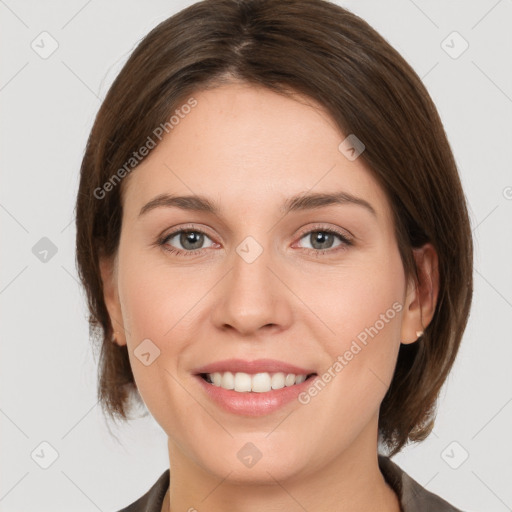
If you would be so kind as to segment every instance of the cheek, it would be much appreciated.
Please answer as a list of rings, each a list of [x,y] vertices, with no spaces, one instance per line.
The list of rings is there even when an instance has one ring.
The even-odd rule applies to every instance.
[[[182,318],[186,322],[193,306],[199,302],[203,291],[200,287],[200,279],[184,282],[183,271],[178,268],[173,270],[165,263],[165,259],[144,254],[140,249],[137,255],[135,246],[131,251],[127,246],[125,253],[129,254],[120,261],[120,271],[118,280],[122,311],[128,338],[134,346],[145,338],[154,339],[156,343],[173,335],[177,326],[181,327]]]
[[[405,277],[398,249],[389,244],[359,257],[347,260],[347,264],[328,269],[316,277],[297,281],[296,288],[300,297],[307,297],[306,305],[317,314],[317,318],[321,320],[324,343],[327,350],[333,359],[349,348],[352,340],[358,340],[362,343],[372,339],[380,339],[372,348],[374,352],[385,352],[390,345],[395,345],[400,334],[400,325],[403,296],[405,287]]]
[[[157,264],[150,265],[148,259],[131,256],[123,259],[118,278],[119,292],[131,367],[138,390],[152,416],[162,425],[169,419],[165,411],[173,410],[180,414],[175,408],[185,402],[179,393],[181,388],[176,382],[181,355],[186,352],[193,326],[197,324],[192,306],[199,301],[201,291],[195,286],[185,287],[180,281],[178,273],[172,273]],[[188,412],[183,409],[181,417]]]
[[[372,265],[364,265],[346,272],[339,281],[332,284],[339,290],[335,294],[330,286],[330,296],[325,300],[337,307],[328,309],[330,316],[326,319],[334,328],[336,335],[330,337],[326,349],[330,357],[330,363],[324,370],[322,381],[326,381],[323,390],[317,391],[318,401],[315,406],[315,414],[319,419],[329,411],[334,416],[322,418],[334,439],[341,430],[346,432],[346,442],[362,429],[378,411],[393,377],[400,341],[403,294],[405,279],[399,254],[391,249],[372,261]],[[347,429],[347,418],[350,418],[351,427]]]
[[[392,379],[399,347],[405,279],[399,253],[391,249],[378,256],[337,272],[330,277],[328,287],[309,294],[312,300],[317,297],[322,319],[335,333],[325,337],[324,349],[330,356],[321,376],[322,384],[318,384],[317,390],[309,389],[316,397],[310,397],[311,404],[315,409],[315,416],[320,419],[325,413],[333,416],[322,418],[334,437],[339,436],[339,428],[345,431],[348,417],[353,424],[347,432],[349,436],[358,432],[377,412]]]

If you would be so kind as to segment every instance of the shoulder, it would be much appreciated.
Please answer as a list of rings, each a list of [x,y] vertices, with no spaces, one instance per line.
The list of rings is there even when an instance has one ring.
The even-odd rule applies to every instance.
[[[403,512],[414,512],[428,511],[445,512],[463,512],[437,495],[427,490],[405,472],[396,464],[387,457],[379,455],[379,466],[382,473],[386,480],[398,495]]]
[[[160,512],[165,494],[169,486],[170,476],[170,470],[166,469],[148,491],[134,502],[117,512]]]

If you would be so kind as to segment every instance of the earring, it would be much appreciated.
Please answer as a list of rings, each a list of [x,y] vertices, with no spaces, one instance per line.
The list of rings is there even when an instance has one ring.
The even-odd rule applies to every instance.
[[[416,331],[416,333],[417,339],[421,337],[424,333],[424,331]],[[408,343],[405,340],[401,343]],[[412,343],[414,342],[409,342]],[[416,341],[415,339],[414,341]]]

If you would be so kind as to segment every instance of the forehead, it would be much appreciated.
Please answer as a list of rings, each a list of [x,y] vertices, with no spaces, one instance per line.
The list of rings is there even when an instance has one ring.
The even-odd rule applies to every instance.
[[[160,194],[199,195],[210,198],[222,209],[234,215],[252,210],[280,210],[285,199],[296,194],[342,191],[363,198],[372,204],[383,224],[391,221],[387,198],[361,157],[351,162],[337,148],[345,138],[330,115],[312,99],[301,95],[290,97],[273,92],[266,88],[237,83],[233,83],[198,92],[192,95],[197,104],[176,119],[173,128],[125,180],[124,203],[126,213],[134,219],[146,203]]]

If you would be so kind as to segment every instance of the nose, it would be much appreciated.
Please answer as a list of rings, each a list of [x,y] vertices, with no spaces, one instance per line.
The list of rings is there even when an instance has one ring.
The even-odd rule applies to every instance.
[[[286,281],[283,270],[273,252],[250,240],[247,244],[241,244],[230,260],[231,268],[222,281],[221,285],[217,291],[218,299],[213,312],[213,321],[218,328],[223,330],[233,329],[243,336],[258,336],[262,330],[271,330],[277,332],[288,328],[292,319],[292,310],[290,302],[293,295],[282,281]]]

